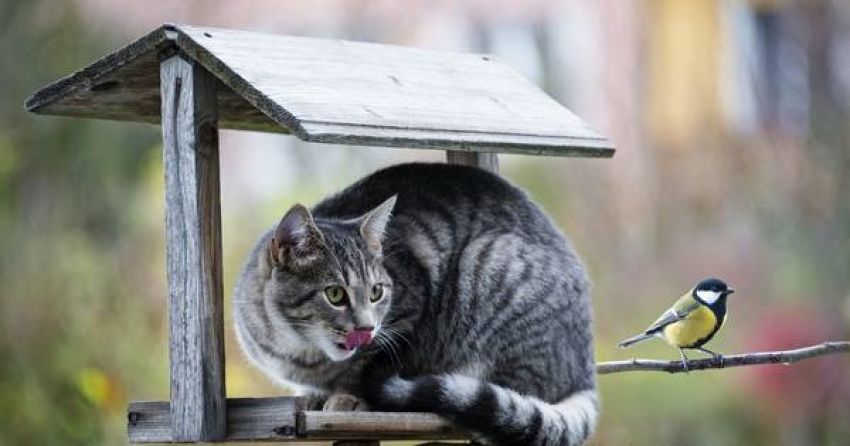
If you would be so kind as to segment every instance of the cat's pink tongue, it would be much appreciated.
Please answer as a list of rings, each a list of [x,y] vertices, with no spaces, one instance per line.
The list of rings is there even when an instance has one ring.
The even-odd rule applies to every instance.
[[[349,350],[365,345],[369,344],[372,340],[371,330],[353,330],[346,335],[345,344],[346,348]]]

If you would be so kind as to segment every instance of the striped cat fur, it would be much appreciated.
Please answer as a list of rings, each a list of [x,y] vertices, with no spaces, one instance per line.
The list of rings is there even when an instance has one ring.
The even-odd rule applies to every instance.
[[[580,445],[592,434],[598,416],[588,279],[584,267],[568,241],[545,214],[522,191],[500,177],[473,167],[439,164],[404,164],[378,171],[319,203],[310,211],[298,204],[288,211],[278,226],[262,235],[243,268],[233,296],[237,338],[248,359],[275,381],[313,396],[352,394],[372,410],[435,412],[471,432],[482,443],[494,445]],[[347,338],[354,329],[367,330],[376,341],[350,349]],[[326,289],[342,285],[346,297],[342,305],[331,304]]]

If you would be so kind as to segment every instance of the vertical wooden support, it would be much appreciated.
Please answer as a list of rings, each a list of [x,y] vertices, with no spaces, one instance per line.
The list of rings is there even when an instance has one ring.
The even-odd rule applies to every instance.
[[[499,172],[498,158],[496,153],[478,152],[446,151],[447,163],[452,164],[475,166],[488,171],[498,174]]]
[[[167,273],[170,305],[171,427],[173,441],[208,441],[226,438],[226,401],[225,397],[221,254],[219,165],[216,81],[207,71],[176,54],[161,62],[160,72],[166,189]]]

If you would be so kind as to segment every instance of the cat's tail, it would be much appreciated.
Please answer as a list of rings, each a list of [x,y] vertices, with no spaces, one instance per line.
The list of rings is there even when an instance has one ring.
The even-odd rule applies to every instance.
[[[396,376],[385,382],[380,393],[371,404],[373,409],[399,411],[433,412],[474,434],[477,439],[491,445],[526,445],[531,446],[544,445],[573,446],[582,444],[594,431],[599,411],[596,389],[579,391],[560,402],[551,404],[534,397],[522,395],[506,388],[470,377],[454,374],[421,376],[413,380],[406,380]]]

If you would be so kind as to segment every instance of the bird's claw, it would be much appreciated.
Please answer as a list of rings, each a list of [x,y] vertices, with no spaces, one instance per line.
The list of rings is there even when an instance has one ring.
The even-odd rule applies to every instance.
[[[679,347],[679,351],[683,367],[684,373],[689,374],[688,358],[685,354],[683,349]]]
[[[718,367],[723,367],[725,358],[722,354],[714,354],[713,357],[714,362],[716,363]]]

